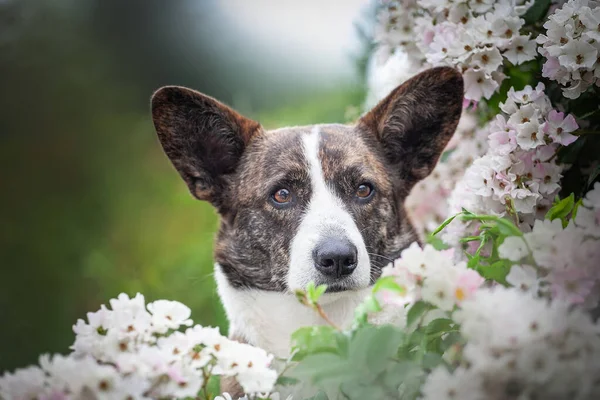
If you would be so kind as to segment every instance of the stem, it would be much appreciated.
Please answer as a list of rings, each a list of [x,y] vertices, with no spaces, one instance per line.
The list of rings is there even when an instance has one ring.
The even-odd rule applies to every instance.
[[[339,331],[343,330],[329,318],[324,311],[320,304],[316,303],[315,302],[314,307],[314,308],[317,312],[328,324],[334,328]]]
[[[208,392],[208,384],[210,376],[210,374],[206,372],[206,371],[203,367],[202,371],[203,379],[203,384],[202,389],[201,389],[204,394],[205,400],[211,400],[211,397],[209,393]]]
[[[577,136],[585,135],[596,134],[594,135],[600,134],[600,131],[596,130],[581,130],[581,129],[574,132],[572,133]]]

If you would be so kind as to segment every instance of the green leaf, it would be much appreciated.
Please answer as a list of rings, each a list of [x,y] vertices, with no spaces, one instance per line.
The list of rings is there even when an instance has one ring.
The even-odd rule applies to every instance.
[[[294,361],[299,361],[311,354],[323,353],[327,352],[332,353],[339,353],[339,344],[336,336],[343,335],[332,327],[325,325],[319,325],[321,326],[304,327],[299,329],[293,333],[291,338],[292,344],[292,350],[296,352],[293,358]]]
[[[433,369],[443,362],[443,360],[442,355],[438,353],[428,352],[424,354],[422,362],[422,367],[425,369],[431,370]]]
[[[345,380],[355,378],[360,376],[360,372],[364,370],[361,365],[351,365],[346,358],[340,357],[339,355],[331,353],[320,353],[306,356],[298,365],[289,372],[289,375],[304,382],[320,385],[325,385],[329,384],[338,385]]]
[[[549,8],[551,4],[551,0],[535,0],[534,4],[529,8],[522,18],[524,19],[527,24],[534,24],[538,22],[541,22],[548,12]]]
[[[307,400],[329,400],[327,395],[325,392],[321,391],[319,391],[316,395],[306,399]]]
[[[429,235],[434,236],[440,232],[454,220],[457,216],[462,215],[462,213],[459,213],[455,215],[448,218],[437,228]]]
[[[428,244],[432,245],[435,249],[439,251],[448,249],[451,246],[449,246],[442,241],[439,237],[430,235],[429,233],[426,240]]]
[[[455,332],[449,332],[442,340],[442,351],[446,352],[449,349],[454,345],[459,343],[463,343],[465,341],[460,333],[460,332],[453,331]]]
[[[506,286],[508,285],[506,278],[512,266],[512,262],[510,260],[506,260],[502,259],[495,262],[490,265],[484,266],[480,266],[478,271],[485,279],[492,280]]]
[[[375,297],[371,295],[369,295],[356,307],[355,312],[355,323],[360,326],[366,324],[368,321],[368,315],[372,313],[378,312],[382,310],[381,306]]]
[[[399,295],[406,295],[406,288],[397,283],[394,276],[387,276],[378,279],[375,284],[372,291],[374,293],[376,293],[383,289],[391,291]]]
[[[577,213],[579,208],[582,204],[583,199],[580,198],[575,204],[573,208],[572,215],[571,214],[571,219],[574,220],[576,219]]]
[[[501,234],[502,234],[506,236],[523,236],[523,234],[519,228],[510,221],[504,218],[500,218],[498,217],[496,221],[497,222],[497,226]]]
[[[377,374],[382,371],[387,367],[389,361],[397,351],[398,348],[403,341],[405,336],[403,332],[391,325],[374,326],[370,325],[357,331],[350,344],[350,362],[355,365],[365,365],[371,374]]]
[[[549,220],[559,219],[564,220],[571,212],[575,204],[575,198],[573,192],[569,196],[555,203],[546,214],[545,218]]]
[[[320,285],[316,288],[314,302],[315,300],[315,304],[325,292],[327,288],[327,285],[323,285],[325,284],[321,285]]]
[[[407,327],[411,327],[414,323],[428,311],[432,309],[433,306],[423,301],[418,301],[413,304],[410,308],[407,313]]]
[[[292,386],[298,384],[300,381],[296,378],[285,376],[279,376],[275,384],[279,386]]]
[[[468,255],[469,258],[467,262],[467,268],[472,269],[477,271],[479,270],[480,260],[480,255],[478,255],[472,256]]]
[[[428,324],[426,328],[426,332],[428,335],[432,335],[448,331],[453,330],[454,323],[451,319],[445,318],[439,318],[435,319]]]

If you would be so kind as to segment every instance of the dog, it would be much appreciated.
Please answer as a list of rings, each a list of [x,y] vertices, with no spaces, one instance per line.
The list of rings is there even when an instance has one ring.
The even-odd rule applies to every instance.
[[[431,172],[455,130],[462,112],[464,86],[461,74],[450,67],[437,67],[422,72],[402,84],[352,125],[326,124],[265,130],[259,123],[245,117],[213,98],[183,87],[169,86],[159,89],[152,97],[152,117],[159,140],[166,154],[196,199],[210,202],[220,214],[220,228],[216,237],[214,253],[217,288],[229,321],[229,337],[260,347],[280,357],[288,356],[291,334],[300,327],[325,323],[314,311],[300,304],[293,293],[298,289],[304,289],[309,282],[328,285],[321,304],[329,318],[342,327],[351,322],[355,308],[364,298],[388,261],[398,258],[402,250],[418,239],[402,204],[412,187]],[[239,394],[240,389],[225,383],[223,390]]]

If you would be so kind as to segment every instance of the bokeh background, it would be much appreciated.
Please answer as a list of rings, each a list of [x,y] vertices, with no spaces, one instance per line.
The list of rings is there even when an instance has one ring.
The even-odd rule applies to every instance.
[[[360,107],[364,96],[362,81],[368,37],[369,6],[365,1],[221,0],[0,0],[0,329],[0,372],[35,362],[41,352],[66,352],[73,339],[72,324],[121,292],[145,294],[147,301],[163,298],[178,300],[192,307],[194,322],[227,328],[212,277],[212,244],[218,218],[209,205],[193,199],[158,145],[149,114],[149,95],[163,84],[187,85],[220,99],[267,127],[345,121],[349,107]]]

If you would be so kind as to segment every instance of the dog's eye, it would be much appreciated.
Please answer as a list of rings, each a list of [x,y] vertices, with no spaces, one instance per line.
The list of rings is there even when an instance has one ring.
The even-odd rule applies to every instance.
[[[361,200],[367,200],[371,198],[374,193],[374,186],[369,183],[362,183],[357,187],[356,192],[356,196]]]
[[[289,204],[292,200],[292,196],[291,192],[287,189],[285,188],[279,188],[281,189],[277,189],[272,195],[272,198],[275,203],[279,205]]]

